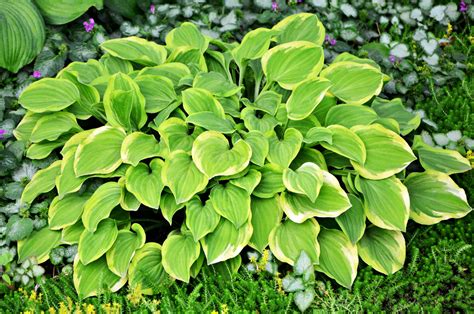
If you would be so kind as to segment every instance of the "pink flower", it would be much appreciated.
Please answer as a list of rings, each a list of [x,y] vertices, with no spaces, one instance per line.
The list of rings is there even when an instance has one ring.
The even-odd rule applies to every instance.
[[[86,32],[88,32],[88,33],[92,31],[95,25],[95,22],[93,18],[90,18],[88,22],[87,21],[83,22],[84,27]]]
[[[466,12],[468,8],[468,6],[465,2],[464,0],[461,0],[459,4],[459,11],[462,12]]]
[[[32,76],[35,78],[41,78],[42,75],[40,71],[36,70],[34,70]]]
[[[335,46],[337,42],[338,41],[334,38],[329,37],[331,36],[326,35],[325,38],[325,42],[331,45],[331,46]]]
[[[395,56],[394,55],[390,55],[389,57],[389,61],[392,63],[395,63],[397,60]]]
[[[154,4],[151,4],[150,6],[150,10],[151,14],[155,14],[155,9],[156,9]]]
[[[277,11],[279,7],[277,2],[276,1],[272,1],[272,7],[271,5],[272,11]]]
[[[0,129],[0,139],[3,139],[3,136],[6,132],[6,130],[2,129]]]

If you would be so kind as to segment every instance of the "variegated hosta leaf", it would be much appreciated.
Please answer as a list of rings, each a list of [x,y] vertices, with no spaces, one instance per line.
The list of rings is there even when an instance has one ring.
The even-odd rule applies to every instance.
[[[43,227],[43,228],[30,234],[26,239],[19,240],[17,244],[18,248],[18,259],[20,263],[21,263],[29,258],[36,258],[37,263],[42,263],[48,260],[50,251],[58,245],[60,244],[61,236],[61,232],[51,230],[47,227]]]
[[[60,172],[56,178],[55,182],[59,197],[61,198],[68,194],[79,191],[83,183],[87,180],[88,176],[77,177],[74,170],[74,162],[75,158],[76,148],[73,148],[65,153],[63,159],[61,163]]]
[[[324,182],[315,201],[313,202],[306,196],[304,195],[285,192],[281,194],[281,205],[288,218],[297,223],[301,223],[312,217],[337,217],[351,207],[351,205],[347,195],[344,190],[340,187],[338,180],[333,175],[326,171],[322,171],[323,180]]]
[[[241,118],[244,122],[245,127],[250,131],[258,131],[264,133],[271,131],[279,124],[279,121],[273,116],[267,113],[263,112],[258,112],[257,110],[250,107],[246,107],[241,112]]]
[[[257,59],[261,58],[264,54],[269,48],[271,40],[271,38],[276,32],[272,30],[264,28],[259,28],[248,32],[243,38],[240,45],[235,48],[232,52],[237,62],[241,65],[246,60]]]
[[[314,163],[305,163],[295,170],[288,168],[283,171],[283,181],[286,188],[291,192],[306,195],[313,203],[319,195],[320,190],[323,185],[323,171]]]
[[[81,235],[85,229],[83,225],[81,220],[75,223],[76,224],[64,228],[61,233],[61,243],[72,245],[73,244],[77,244],[79,241]]]
[[[75,115],[71,113],[65,112],[55,112],[43,116],[39,119],[33,129],[31,134],[30,141],[34,143],[38,143],[42,141],[53,141],[57,140],[60,136],[68,132],[73,132],[82,130],[77,123]]]
[[[301,147],[303,140],[303,136],[298,130],[293,128],[289,128],[284,132],[283,138],[279,138],[275,132],[272,132],[269,137],[269,152],[267,158],[270,163],[276,164],[284,168],[288,168],[291,163],[298,153]]]
[[[292,90],[301,82],[310,77],[316,76],[321,70],[324,63],[324,56],[322,47],[310,42],[304,41],[294,41],[276,46],[265,53],[262,58],[262,68],[269,82],[276,82],[284,88]]]
[[[68,195],[61,199],[58,196],[54,198],[50,205],[48,213],[48,222],[50,230],[58,230],[74,224],[79,221],[83,213],[84,205],[89,198],[90,195],[84,195],[72,194]]]
[[[303,147],[298,154],[296,158],[295,158],[290,166],[294,169],[294,168],[298,168],[301,166],[305,163],[309,162],[314,163],[319,166],[322,170],[328,170],[324,155],[319,151],[315,149],[311,148]]]
[[[366,157],[366,149],[364,143],[361,139],[357,134],[351,130],[343,126],[339,125],[331,125],[326,128],[332,132],[331,143],[325,142],[320,143],[324,148],[332,151],[340,155],[355,161],[359,163],[364,164]]]
[[[317,270],[322,272],[334,279],[340,284],[346,288],[350,288],[357,274],[357,269],[359,261],[358,256],[357,246],[351,242],[343,232],[335,229],[328,229],[322,228],[318,236],[318,240],[320,247],[321,254],[320,255],[319,263],[316,267]]]
[[[269,236],[269,241],[270,249],[277,259],[293,266],[300,254],[304,250],[315,264],[319,263],[320,253],[320,247],[317,238],[321,228],[315,219],[311,218],[302,223],[296,223],[288,219],[281,223],[272,230]]]
[[[151,161],[149,166],[143,163],[138,164],[136,167],[131,167],[127,170],[125,178],[127,190],[131,192],[140,202],[146,206],[157,209],[159,208],[160,204],[161,193],[164,187],[162,180],[162,169],[164,162],[160,159],[156,158]]]
[[[193,237],[196,242],[215,230],[220,220],[220,216],[215,209],[212,201],[208,199],[203,207],[200,197],[196,196],[186,203],[186,225],[189,229]]]
[[[351,163],[356,171],[364,178],[375,180],[385,179],[405,169],[410,163],[416,159],[409,146],[404,139],[397,134],[385,128],[378,124],[367,126],[356,126],[352,128],[355,134],[361,139],[364,144],[366,152],[365,164],[351,159]]]
[[[258,170],[262,175],[260,182],[254,190],[252,195],[262,198],[270,198],[286,189],[283,182],[283,171],[281,167],[277,165],[273,164],[267,164]]]
[[[198,169],[210,178],[217,176],[228,176],[239,173],[247,167],[250,161],[252,151],[250,145],[242,140],[238,141],[230,148],[229,143],[225,136],[215,131],[207,131],[200,134],[193,143],[192,154],[192,158]]]
[[[104,126],[94,130],[87,138],[80,143],[75,154],[74,169],[76,176],[82,176],[92,174],[105,174],[110,173],[117,169],[122,164],[121,153],[122,144],[127,134],[121,129],[108,126]]]
[[[351,128],[357,125],[370,125],[379,118],[376,112],[371,108],[366,106],[347,104],[340,104],[329,109],[326,116],[325,123],[326,126],[333,125],[339,125],[343,126],[347,128]]]
[[[264,166],[265,160],[268,155],[269,150],[269,146],[268,139],[264,136],[262,132],[254,130],[247,133],[244,137],[244,141],[250,145],[252,153],[250,161],[254,164],[260,166]]]
[[[225,119],[225,114],[224,109],[217,99],[208,91],[204,89],[198,88],[189,88],[182,92],[183,102],[183,107],[187,114],[190,115],[195,113],[208,112],[214,113],[217,118]]]
[[[246,175],[239,178],[234,179],[230,180],[230,183],[245,190],[246,190],[249,195],[253,193],[253,192],[256,187],[260,183],[262,175],[260,172],[254,169],[250,169]]]
[[[105,219],[108,218],[113,209],[119,204],[122,196],[122,188],[120,184],[116,182],[107,182],[100,186],[87,201],[84,205],[84,210],[82,216],[82,221],[87,230],[91,232],[95,232],[100,222]]]
[[[166,43],[168,48],[175,49],[181,47],[188,47],[197,49],[204,53],[208,47],[209,41],[204,35],[202,35],[198,27],[192,23],[188,22],[184,22],[178,27],[172,30],[167,34],[166,39]]]
[[[414,113],[407,110],[403,104],[400,98],[396,98],[391,100],[382,99],[377,97],[372,103],[371,106],[376,113],[382,118],[391,118],[396,120],[400,126],[400,130],[402,135],[406,135],[420,126],[421,120],[420,115]]]
[[[122,144],[121,151],[121,158],[124,163],[128,163],[136,167],[140,161],[148,158],[155,157],[160,155],[160,147],[158,142],[153,135],[148,135],[144,133],[140,132],[135,132],[128,135],[124,140]]]
[[[195,194],[203,190],[207,185],[209,179],[208,176],[200,171],[189,154],[183,151],[177,151],[170,155],[170,156],[165,162],[162,169],[162,180],[165,186],[168,186],[172,192],[178,204],[184,203],[191,199]]]
[[[231,280],[238,271],[242,263],[242,259],[240,255],[237,255],[236,257],[229,259],[225,261],[214,264],[211,267],[221,276],[225,279],[227,280]]]
[[[114,219],[109,218],[101,221],[94,232],[90,232],[86,228],[81,235],[79,240],[78,251],[78,255],[80,260],[82,264],[86,265],[97,260],[107,252],[113,245],[117,238],[118,234],[117,224]]]
[[[144,246],[146,238],[144,229],[138,224],[133,224],[131,228],[134,232],[127,230],[119,230],[116,240],[111,248],[106,253],[107,264],[110,270],[118,276],[122,277],[126,276],[131,261],[137,249],[139,249]]]
[[[241,88],[237,86],[222,74],[221,73],[212,71],[206,73],[202,72],[197,74],[193,81],[193,87],[195,88],[204,89],[208,91],[213,95],[217,97],[229,97],[239,92]]]
[[[428,225],[434,224],[446,219],[457,218],[462,218],[473,210],[468,203],[465,191],[458,186],[448,175],[434,171],[427,171],[420,173],[412,173],[404,180],[403,184],[407,187],[410,198],[410,218],[418,223]]]
[[[393,176],[388,178],[380,180],[369,180],[361,177],[357,177],[355,183],[358,190],[363,194],[365,211],[368,219],[375,225],[383,229],[405,231],[410,212],[410,197],[407,189],[397,177]]]
[[[178,85],[181,79],[190,75],[191,73],[189,69],[185,64],[181,63],[173,62],[161,64],[153,67],[145,67],[139,72],[138,77],[145,75],[151,75],[162,76],[167,78],[171,80],[174,86]]]
[[[263,199],[253,196],[251,200],[251,207],[252,217],[251,221],[253,228],[253,233],[249,243],[250,246],[262,253],[264,249],[268,246],[270,233],[281,221],[283,214],[280,204],[276,196],[268,199]]]
[[[278,35],[276,36],[276,40],[279,44],[296,41],[307,41],[312,42],[318,45],[322,45],[325,39],[325,29],[323,25],[315,14],[305,13],[299,13],[286,17],[272,28],[273,29],[279,31]]]
[[[54,150],[59,147],[61,147],[65,144],[66,140],[61,137],[58,140],[51,142],[36,143],[31,145],[28,149],[26,153],[26,157],[30,159],[34,159],[39,160],[43,159],[49,156],[52,152]],[[64,138],[69,136],[65,135]]]
[[[162,263],[165,271],[173,277],[184,282],[189,282],[191,266],[199,258],[200,252],[200,244],[194,240],[192,235],[188,234],[175,234],[171,233],[164,242],[162,248]]]
[[[145,99],[145,111],[148,113],[156,113],[161,111],[177,100],[178,97],[174,89],[173,82],[168,78],[162,76],[154,75],[140,75],[134,79],[139,87],[141,93]]]
[[[343,231],[353,244],[356,244],[360,240],[363,235],[365,231],[366,225],[366,216],[365,212],[364,205],[360,199],[354,195],[350,194],[348,196],[351,203],[352,207],[337,217],[336,216],[336,221]]]
[[[376,270],[387,275],[392,274],[402,268],[405,261],[406,251],[405,240],[402,233],[400,231],[396,231],[383,229],[373,226],[367,228],[365,234],[357,244],[359,256],[361,257],[364,262],[371,266]]]
[[[244,225],[248,220],[251,215],[250,202],[250,194],[245,190],[232,184],[221,185],[220,184],[213,187],[210,193],[210,199],[216,212],[223,217],[232,222],[237,229]]]
[[[252,108],[263,111],[269,114],[274,116],[276,113],[281,103],[282,97],[283,96],[273,91],[262,91],[264,92],[260,93],[256,99],[254,104],[252,104]]]
[[[82,0],[84,1],[64,0],[60,1],[60,2],[52,0],[35,0],[35,3],[38,7],[48,24],[59,25],[65,24],[74,20],[84,14],[89,8],[93,6],[100,10],[103,8],[103,0]]]
[[[103,50],[115,57],[126,60],[132,61],[143,65],[150,66],[160,65],[166,60],[167,52],[164,47],[153,42],[140,38],[132,36],[132,37],[113,39],[103,42],[100,47]]]
[[[249,221],[238,229],[227,219],[221,218],[219,223],[216,229],[201,240],[201,245],[206,256],[208,266],[209,265],[214,264],[236,257],[249,242],[252,235],[253,229],[251,222]]]
[[[163,191],[161,197],[160,202],[160,206],[161,212],[163,216],[168,222],[171,226],[172,222],[172,218],[177,211],[181,209],[190,202],[191,202],[191,200],[187,203],[183,203],[177,204],[174,195]]]
[[[31,180],[25,187],[22,193],[21,200],[22,203],[31,203],[39,195],[51,191],[55,186],[55,181],[61,170],[61,160],[56,161],[46,168],[38,171],[34,175]]]
[[[65,156],[67,152],[71,151],[76,151],[77,147],[95,130],[93,129],[89,129],[91,130],[87,130],[79,132],[73,135],[69,138],[60,152],[63,157]]]
[[[196,128],[190,135],[191,126],[181,119],[174,117],[172,117],[160,124],[158,129],[161,139],[165,142],[171,153],[177,150],[183,150],[187,152],[191,151],[193,143],[195,139],[202,131],[202,129]]]
[[[13,130],[13,134],[17,140],[22,141],[29,141],[33,129],[40,118],[46,114],[42,113],[35,113],[31,111],[27,111],[17,126],[15,130]]]
[[[307,118],[314,110],[324,97],[327,90],[331,87],[332,83],[328,80],[317,78],[311,78],[297,85],[293,91],[286,104],[288,113],[288,118],[292,120],[301,120]]]

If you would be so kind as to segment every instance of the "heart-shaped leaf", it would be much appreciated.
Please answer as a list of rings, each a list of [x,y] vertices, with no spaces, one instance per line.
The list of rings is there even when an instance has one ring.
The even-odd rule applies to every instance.
[[[189,282],[191,266],[198,258],[200,254],[200,244],[194,240],[192,236],[188,234],[170,234],[163,243],[162,250],[162,263],[165,271],[173,277],[184,282]]]
[[[105,219],[108,218],[113,209],[119,204],[122,196],[122,188],[118,182],[107,182],[99,187],[87,201],[84,205],[84,211],[82,217],[82,221],[87,230],[91,232],[95,232],[100,222]]]
[[[141,160],[149,158],[158,156],[161,150],[158,142],[153,135],[148,135],[144,133],[140,132],[135,132],[128,135],[124,140],[122,144],[121,151],[121,158],[123,162],[136,166]]]
[[[219,184],[213,187],[210,194],[210,199],[216,212],[220,215],[232,222],[237,229],[247,222],[251,215],[250,202],[250,196],[247,191],[232,184],[222,185]]]
[[[86,265],[90,263],[95,261],[105,254],[113,245],[118,235],[117,222],[113,219],[107,219],[100,222],[95,231],[93,232],[86,230],[82,233],[79,240],[78,251],[78,255],[80,260],[82,264]]]
[[[127,190],[131,192],[140,202],[146,206],[157,209],[159,208],[160,204],[161,193],[164,187],[162,180],[162,169],[164,162],[160,159],[152,159],[149,166],[143,163],[138,164],[136,167],[130,167],[127,171],[125,176],[126,186]]]
[[[318,78],[312,78],[298,84],[293,91],[286,104],[289,119],[294,120],[302,120],[309,116],[324,97],[326,92],[332,85],[330,81]]]
[[[277,197],[275,197],[264,199],[252,196],[251,205],[252,216],[251,221],[253,228],[253,233],[249,245],[262,253],[269,243],[269,237],[270,233],[281,221],[283,214],[280,204]]]
[[[198,241],[208,234],[214,231],[218,224],[220,220],[220,216],[215,209],[211,200],[207,200],[204,206],[203,206],[199,197],[195,196],[194,198],[189,201],[186,205],[186,225],[190,230],[192,234],[195,241]]]
[[[292,192],[305,195],[313,202],[315,201],[323,184],[323,171],[316,164],[312,163],[305,163],[296,170],[295,171],[289,168],[285,169],[283,172],[283,181],[287,189]]]
[[[284,168],[288,168],[293,160],[297,155],[301,147],[303,140],[303,136],[297,129],[290,128],[285,131],[283,138],[279,138],[275,132],[272,132],[268,139],[269,141],[269,152],[267,158],[270,163],[276,164]]]

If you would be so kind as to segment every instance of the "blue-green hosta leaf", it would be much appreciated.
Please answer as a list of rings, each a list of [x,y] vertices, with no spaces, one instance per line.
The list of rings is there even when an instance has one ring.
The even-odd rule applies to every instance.
[[[71,82],[64,79],[48,78],[44,78],[29,85],[21,94],[18,101],[23,107],[33,112],[39,113],[53,111],[59,111],[68,107],[80,99],[80,95],[76,86]]]
[[[34,257],[38,263],[42,263],[48,260],[50,251],[58,245],[60,244],[61,236],[61,232],[51,230],[47,227],[43,227],[43,228],[30,234],[27,239],[19,240],[17,244],[18,248],[18,261],[21,263],[26,260],[30,258]]]
[[[238,64],[242,65],[244,61],[248,60],[257,59],[261,58],[264,54],[269,48],[271,41],[272,36],[276,33],[274,30],[263,28],[259,28],[248,32],[243,38],[240,45],[237,46],[232,52]]]
[[[195,139],[202,131],[201,129],[197,128],[190,134],[189,134],[193,127],[187,125],[186,122],[181,119],[175,117],[171,117],[165,121],[158,127],[158,131],[162,140],[165,142],[171,153],[177,150],[183,150],[187,152],[191,151],[193,143]]]
[[[349,199],[351,203],[351,207],[346,211],[337,217],[336,216],[336,221],[343,231],[353,244],[356,244],[362,237],[365,231],[366,225],[366,216],[364,206],[361,200],[357,197],[355,195],[349,194]]]
[[[327,229],[323,228],[318,236],[318,241],[320,245],[321,254],[320,255],[319,263],[316,267],[317,270],[322,272],[334,279],[340,284],[346,288],[350,288],[357,274],[358,261],[358,255],[357,246],[351,242],[343,232],[335,229]]]
[[[170,79],[174,86],[177,86],[180,80],[185,77],[189,76],[191,73],[189,69],[185,64],[176,62],[167,63],[152,67],[145,67],[139,72],[138,77],[145,75],[162,76],[166,78]]]
[[[420,173],[411,173],[403,182],[407,188],[410,196],[410,218],[418,223],[428,225],[434,224],[446,219],[457,218],[462,218],[473,210],[468,203],[465,191],[458,186],[448,175],[435,171],[427,171]]]
[[[25,65],[30,63],[41,51],[43,47],[45,39],[45,29],[43,19],[33,2],[27,1],[9,1],[1,0],[0,27],[0,68],[4,68],[12,72],[16,73]]]
[[[215,131],[207,131],[200,134],[193,143],[192,154],[192,158],[198,169],[208,177],[211,178],[218,176],[228,176],[236,174],[245,169],[249,164],[252,152],[250,145],[242,140],[237,141],[231,149],[229,143],[225,136]]]
[[[200,112],[196,113],[192,113],[187,117],[186,122],[201,127],[206,130],[215,131],[225,134],[229,134],[235,132],[235,126],[234,128],[235,123],[230,119],[226,118],[222,118],[217,115],[213,112]]]
[[[194,241],[198,241],[208,234],[215,230],[220,220],[220,216],[215,209],[212,201],[208,199],[203,207],[200,197],[196,196],[186,204],[186,225],[189,229],[193,235]]]
[[[245,190],[246,190],[249,195],[253,193],[253,192],[256,187],[260,183],[262,176],[262,174],[258,171],[254,169],[250,169],[247,174],[239,178],[234,179],[230,180],[230,183]]]
[[[323,25],[319,20],[315,14],[305,13],[299,13],[286,17],[272,28],[273,29],[279,31],[278,35],[276,36],[276,40],[279,44],[296,41],[307,41],[312,42],[318,45],[322,45],[325,39],[325,29]]]
[[[169,79],[163,76],[153,75],[139,75],[135,80],[135,81],[139,87],[141,93],[145,99],[145,111],[148,113],[156,113],[161,111],[167,107],[172,103],[177,100],[178,97],[174,89],[173,82]]]
[[[79,221],[83,213],[84,205],[89,198],[89,195],[84,195],[72,194],[68,195],[61,199],[58,196],[54,198],[50,205],[48,213],[48,222],[50,230],[58,230],[74,224]]]
[[[66,112],[57,112],[48,114],[41,117],[37,122],[31,133],[30,142],[37,143],[43,141],[54,141],[58,139],[63,133],[78,131],[82,130],[76,121],[74,114]]]
[[[238,229],[227,219],[222,218],[214,231],[202,239],[200,241],[207,260],[208,265],[214,264],[236,257],[249,242],[253,231],[253,227],[249,221]]]
[[[244,135],[244,141],[248,143],[251,148],[252,153],[250,161],[254,164],[259,166],[263,166],[265,162],[266,157],[268,156],[269,148],[269,144],[267,139],[262,132],[258,131],[251,131]]]
[[[383,85],[383,75],[379,69],[367,64],[363,64],[351,61],[342,61],[340,62],[333,63],[322,71],[321,72],[320,76],[331,81],[333,84],[329,91],[339,99],[348,104],[360,105],[370,100],[373,96],[377,95],[381,92]]]
[[[292,90],[301,82],[310,77],[316,76],[322,69],[324,62],[324,56],[322,47],[310,42],[304,41],[295,41],[279,45],[271,49],[264,54],[262,58],[262,67],[268,81],[277,83],[284,88]]]
[[[216,212],[223,217],[232,222],[237,229],[246,223],[251,215],[250,202],[250,194],[245,190],[232,184],[222,185],[220,184],[213,187],[210,193],[210,199]]]
[[[323,171],[314,163],[305,163],[296,170],[293,170],[287,167],[283,172],[283,181],[286,188],[291,192],[306,195],[313,203],[319,195],[320,190],[323,185]]]
[[[339,125],[331,125],[327,127],[332,133],[332,143],[324,142],[320,143],[323,147],[336,153],[340,155],[363,164],[366,159],[366,149],[363,141],[358,137],[356,133],[349,129],[343,126]]]
[[[375,180],[365,179],[361,177],[356,177],[356,188],[363,194],[365,211],[367,218],[375,225],[383,229],[405,231],[410,212],[410,197],[407,189],[398,178],[393,176],[388,178],[380,180]]]
[[[372,226],[367,228],[365,234],[357,244],[359,256],[361,257],[364,262],[371,266],[376,270],[387,275],[395,273],[403,267],[406,255],[405,239],[400,231],[386,230]]]
[[[206,51],[209,43],[208,39],[203,35],[201,33],[197,26],[192,23],[188,22],[183,22],[179,27],[175,28],[168,33],[166,37],[166,43],[168,48],[175,49],[181,47],[188,47],[197,49],[203,53]]]
[[[113,209],[119,204],[122,196],[122,188],[118,182],[107,182],[100,186],[87,201],[84,205],[84,211],[82,215],[82,221],[86,229],[91,233],[96,231],[100,222],[105,219],[108,218]]]
[[[350,128],[357,125],[370,125],[379,118],[376,112],[371,108],[366,106],[346,104],[340,104],[329,109],[326,116],[325,124],[326,126],[333,125],[341,125],[347,128]]]
[[[206,112],[210,112],[214,113],[218,117],[224,119],[225,115],[224,110],[222,106],[212,94],[208,91],[204,89],[198,88],[189,88],[182,92],[183,100],[183,107],[188,115],[195,113]]]
[[[29,183],[25,187],[22,194],[21,199],[21,203],[31,203],[39,195],[51,191],[55,186],[55,181],[61,170],[61,161],[59,160],[53,163],[48,167],[37,172],[35,174]]]
[[[320,227],[315,219],[309,219],[304,222],[299,224],[287,219],[272,230],[269,236],[269,245],[271,251],[277,259],[293,266],[297,260],[300,254],[303,250],[307,253],[314,265],[315,264],[319,263],[320,253],[320,249],[317,237],[320,231]]]
[[[160,65],[165,62],[167,54],[165,47],[144,39],[132,36],[130,37],[107,40],[100,45],[101,49],[115,57],[122,59],[131,61],[146,66],[153,66]]]
[[[177,151],[172,154],[169,157],[165,162],[162,169],[162,180],[165,186],[168,186],[172,192],[178,204],[184,203],[191,199],[195,194],[203,190],[207,185],[209,178],[207,175],[200,171],[193,161],[192,157],[187,153],[183,151]]]
[[[254,190],[252,195],[262,198],[271,198],[277,194],[285,190],[285,187],[283,181],[283,169],[279,166],[275,164],[267,164],[260,168],[259,167],[259,171],[262,175],[260,182]]]
[[[78,247],[78,255],[80,260],[82,264],[86,265],[90,263],[95,261],[104,255],[113,245],[117,238],[118,234],[117,224],[114,219],[109,218],[100,222],[95,231],[84,230],[80,237]]]
[[[253,196],[251,197],[251,207],[252,217],[251,221],[253,228],[252,236],[250,240],[249,245],[262,253],[269,243],[269,236],[272,230],[280,223],[283,216],[283,212],[277,197],[267,198],[269,199],[263,199]]]
[[[119,230],[116,240],[111,248],[106,253],[107,264],[109,269],[118,276],[122,277],[126,276],[131,261],[137,249],[139,249],[144,246],[146,238],[144,229],[138,224],[133,224],[131,228],[134,232],[127,230]]]
[[[298,84],[293,91],[286,104],[289,119],[294,120],[302,120],[311,115],[311,114],[324,97],[327,90],[332,86],[331,82],[325,79],[315,78],[311,78]]]
[[[269,142],[269,152],[267,158],[270,163],[276,164],[284,168],[288,168],[291,163],[297,155],[301,147],[303,140],[303,136],[297,129],[290,128],[285,131],[283,138],[279,138],[275,132],[272,132],[268,138]]]
[[[365,178],[376,180],[387,178],[405,169],[410,163],[416,159],[409,146],[404,139],[397,134],[377,124],[367,126],[356,126],[352,128],[355,134],[361,139],[364,144],[366,152],[366,158],[363,164],[354,160],[350,161],[356,171]]]
[[[222,74],[217,72],[210,72],[206,73],[202,72],[196,75],[193,82],[193,88],[205,89],[215,96],[220,97],[229,97],[238,93],[242,89],[231,82]]]
[[[172,277],[185,282],[189,282],[191,266],[199,258],[200,252],[200,246],[199,242],[196,242],[190,234],[175,234],[171,233],[163,243],[162,250],[162,263],[166,272],[172,276]]]
[[[131,192],[140,202],[146,206],[153,208],[158,209],[160,205],[161,193],[164,187],[162,180],[162,169],[164,162],[160,159],[156,158],[151,161],[149,166],[143,163],[138,164],[136,167],[130,167],[127,171],[125,177],[127,190]]]
[[[260,112],[252,108],[248,107],[241,110],[241,118],[244,122],[245,127],[250,131],[259,131],[263,133],[273,130],[280,122],[273,116],[269,114],[264,112]]]
[[[104,126],[96,129],[83,140],[78,146],[75,154],[74,167],[75,174],[78,176],[82,176],[92,174],[105,174],[110,173],[117,169],[122,164],[121,153],[121,147],[126,135],[125,131],[119,128],[108,126]]]
[[[421,122],[420,115],[407,111],[400,98],[396,98],[391,100],[387,100],[380,98],[376,98],[371,105],[372,109],[382,118],[392,118],[396,120],[400,126],[400,130],[402,135],[406,135],[418,128]]]
[[[103,0],[85,0],[81,1],[67,0],[63,0],[59,2],[52,0],[35,0],[35,3],[41,12],[45,19],[49,24],[58,25],[65,24],[72,21],[76,19],[85,13],[89,8],[93,6],[100,10],[103,8]]]
[[[121,147],[121,158],[123,162],[136,166],[141,160],[150,158],[155,157],[160,155],[160,148],[159,143],[153,135],[148,135],[144,133],[140,132],[135,132],[128,135],[124,140]]]

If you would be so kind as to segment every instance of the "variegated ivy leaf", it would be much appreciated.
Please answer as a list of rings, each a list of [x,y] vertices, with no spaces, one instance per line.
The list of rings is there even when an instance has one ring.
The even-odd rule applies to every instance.
[[[301,147],[303,141],[303,137],[301,133],[297,130],[293,128],[285,130],[283,137],[279,137],[275,132],[270,133],[268,138],[269,142],[269,152],[267,158],[270,163],[276,164],[283,168],[288,168],[291,163],[298,153]]]
[[[125,60],[131,61],[148,66],[154,66],[162,64],[166,60],[167,52],[165,47],[144,39],[132,36],[134,37],[121,38],[108,40],[100,45],[101,49],[113,56]]]
[[[323,25],[315,14],[305,13],[299,13],[286,17],[272,28],[273,29],[279,32],[275,39],[279,44],[296,41],[307,41],[312,42],[318,45],[322,45],[325,39],[325,29]]]
[[[138,201],[146,206],[157,209],[159,208],[160,204],[161,193],[164,187],[162,180],[162,169],[164,162],[160,159],[156,158],[150,162],[149,166],[143,163],[139,163],[136,167],[130,167],[127,171],[125,177],[126,187],[138,200]]]
[[[283,181],[286,188],[291,192],[305,195],[313,202],[315,201],[323,184],[323,171],[316,164],[312,163],[306,163],[302,165],[295,171],[287,167],[283,172]]]
[[[166,42],[167,46],[173,49],[184,47],[188,47],[197,49],[201,52],[204,53],[208,47],[209,41],[200,31],[197,26],[192,23],[184,22],[178,27],[172,30],[167,34],[166,38]]]
[[[262,253],[264,249],[268,246],[270,233],[281,221],[283,214],[280,204],[276,196],[268,199],[264,199],[252,196],[251,201],[251,209],[252,215],[251,222],[253,229],[252,237],[251,237],[249,245]]]
[[[117,222],[113,219],[109,218],[101,221],[94,232],[84,230],[80,237],[79,241],[78,250],[78,255],[80,260],[82,264],[86,265],[97,260],[107,252],[113,245],[118,235]]]
[[[171,233],[163,243],[162,250],[162,263],[165,271],[173,277],[184,282],[189,282],[190,277],[191,267],[195,261],[199,258],[200,252],[200,246],[199,242],[196,242],[190,234],[175,234]]]
[[[52,190],[55,186],[55,181],[61,170],[61,161],[59,160],[53,163],[45,169],[42,169],[35,173],[35,174],[29,183],[25,187],[22,193],[21,200],[22,203],[30,203],[34,201],[40,194],[46,193]]]
[[[203,205],[199,197],[200,196],[196,196],[186,203],[186,220],[185,222],[191,233],[193,235],[194,241],[198,241],[208,234],[215,230],[220,220],[220,216],[214,207],[213,203],[209,198],[205,203],[205,205]]]
[[[84,210],[82,216],[82,221],[86,229],[90,232],[95,232],[100,222],[105,219],[108,218],[113,209],[119,204],[122,196],[122,188],[120,184],[116,182],[107,182],[100,186],[87,201],[84,205]]]
[[[286,104],[289,119],[294,120],[302,120],[308,117],[314,110],[324,97],[327,90],[332,86],[331,82],[325,79],[315,78],[311,78],[298,84],[293,91]]]
[[[161,150],[158,142],[153,135],[148,135],[144,133],[140,132],[135,132],[128,135],[124,140],[121,147],[121,158],[123,162],[136,166],[141,160],[154,157],[159,156]]]
[[[193,143],[192,154],[192,158],[198,169],[208,177],[211,178],[218,176],[227,176],[239,173],[247,167],[250,161],[252,151],[250,145],[242,140],[238,141],[230,148],[229,143],[225,136],[215,131],[207,131],[200,134]]]
[[[247,222],[251,215],[250,202],[250,194],[245,190],[230,183],[225,185],[220,184],[213,187],[210,193],[210,201],[212,202],[214,210],[220,215],[232,222],[237,229],[239,228]]]
[[[358,137],[356,133],[349,129],[340,125],[331,125],[326,128],[332,132],[331,143],[325,142],[320,142],[321,146],[338,154],[345,157],[355,161],[361,164],[364,164],[366,157],[366,149],[363,141]]]

